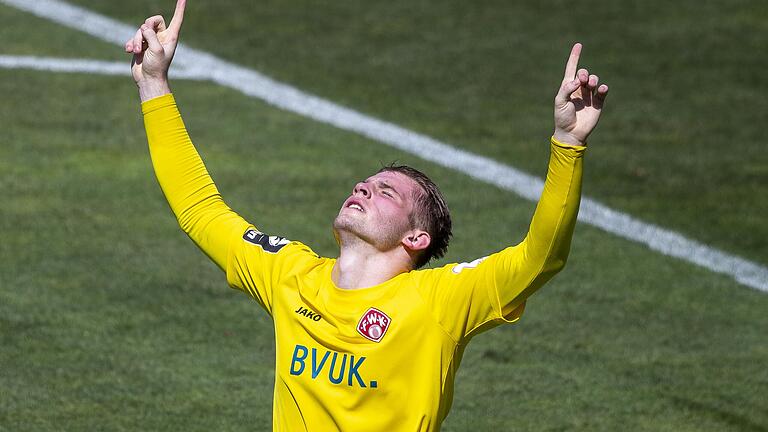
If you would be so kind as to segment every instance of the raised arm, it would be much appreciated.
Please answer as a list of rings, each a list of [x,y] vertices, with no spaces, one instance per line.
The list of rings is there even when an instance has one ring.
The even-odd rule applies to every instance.
[[[468,262],[413,273],[419,278],[416,289],[441,327],[458,343],[503,322],[514,322],[522,315],[526,299],[563,267],[568,255],[581,195],[582,162],[587,138],[596,125],[608,90],[607,85],[599,85],[597,76],[591,75],[584,69],[577,71],[581,45],[574,44],[563,79],[554,101],[555,127],[550,146],[551,156],[543,192],[536,209],[527,235],[521,243],[485,257]]]
[[[189,137],[168,85],[168,71],[176,48],[185,6],[185,0],[178,0],[173,18],[168,28],[160,15],[148,18],[132,39],[126,42],[125,51],[133,54],[132,73],[139,90],[150,152],[157,179],[181,227],[200,248],[220,267],[226,271],[228,255],[231,244],[239,240],[250,226],[247,222],[226,206]]]
[[[551,142],[551,156],[543,192],[533,217],[528,234],[521,244],[510,249],[507,259],[512,271],[507,272],[511,280],[506,294],[500,286],[500,293],[502,305],[507,304],[509,309],[513,309],[564,266],[569,253],[571,239],[576,221],[581,195],[582,160],[587,138],[597,124],[609,87],[599,83],[598,76],[589,74],[586,69],[577,69],[582,46],[578,43],[573,46],[566,66],[564,77],[554,100],[554,112],[555,128]]]

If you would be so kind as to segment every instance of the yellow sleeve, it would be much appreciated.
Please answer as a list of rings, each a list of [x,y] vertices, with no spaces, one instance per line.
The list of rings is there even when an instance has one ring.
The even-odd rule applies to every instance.
[[[152,162],[160,186],[183,231],[221,268],[227,273],[227,280],[231,286],[249,293],[271,314],[272,286],[275,279],[275,272],[280,269],[283,258],[291,254],[282,251],[289,250],[308,252],[314,256],[308,248],[300,246],[287,247],[291,242],[280,237],[266,235],[260,232],[226,205],[190,139],[175,102],[173,95],[168,94],[142,103],[142,109]]]
[[[424,271],[418,288],[421,295],[428,304],[438,322],[457,342],[503,322],[515,322],[522,314],[528,297],[564,267],[567,259],[580,201],[583,153],[587,147],[561,144],[552,138],[551,143],[551,154],[548,171],[543,191],[535,212],[527,235],[521,243],[470,263],[450,264],[444,267]]]

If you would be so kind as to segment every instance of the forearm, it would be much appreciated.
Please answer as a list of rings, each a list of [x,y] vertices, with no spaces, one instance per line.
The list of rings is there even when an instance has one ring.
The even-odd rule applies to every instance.
[[[553,274],[564,266],[569,253],[571,240],[577,217],[581,194],[582,164],[585,147],[566,145],[553,138],[551,142],[551,154],[544,188],[532,220],[528,235],[524,241],[525,253],[528,258],[541,266],[540,273]]]
[[[147,100],[142,103],[145,125],[153,166],[159,183],[181,227],[206,254],[223,269],[225,269],[229,243],[243,234],[249,224],[226,206],[189,137],[172,95],[166,94]]]
[[[571,239],[576,221],[580,199],[581,189],[582,159],[586,147],[562,145],[553,139],[548,171],[543,191],[535,212],[526,238],[519,244],[490,257],[497,259],[495,280],[503,317],[511,314],[533,293],[563,268],[568,257]]]

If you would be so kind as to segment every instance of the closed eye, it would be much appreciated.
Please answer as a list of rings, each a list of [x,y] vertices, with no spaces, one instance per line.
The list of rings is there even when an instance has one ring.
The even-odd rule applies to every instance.
[[[378,183],[379,189],[380,189],[382,194],[390,198],[395,199],[395,196],[400,197],[400,195],[398,191],[385,181],[381,181]]]

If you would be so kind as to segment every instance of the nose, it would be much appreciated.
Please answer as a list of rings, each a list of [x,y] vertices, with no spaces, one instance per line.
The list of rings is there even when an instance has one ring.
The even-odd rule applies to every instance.
[[[363,197],[368,198],[371,196],[371,192],[368,184],[367,184],[363,182],[358,182],[355,186],[353,190],[353,195],[361,194]]]

